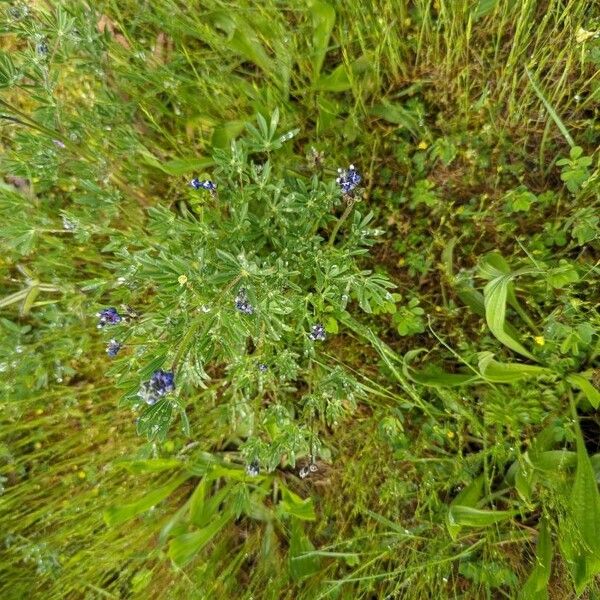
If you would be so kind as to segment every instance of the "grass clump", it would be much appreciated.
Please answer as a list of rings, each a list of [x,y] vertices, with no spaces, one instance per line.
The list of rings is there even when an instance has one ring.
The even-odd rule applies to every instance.
[[[477,2],[277,3],[157,1],[143,10],[134,2],[11,3],[4,6],[0,57],[2,292],[0,303],[2,551],[0,561],[2,598],[196,597],[273,598],[565,598],[598,594],[598,389],[598,143],[597,114],[600,12],[594,3]]]

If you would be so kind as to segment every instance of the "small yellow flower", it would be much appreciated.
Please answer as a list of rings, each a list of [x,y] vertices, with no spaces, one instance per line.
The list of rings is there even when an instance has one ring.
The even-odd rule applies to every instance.
[[[441,306],[437,305],[435,307],[435,311],[438,312],[442,312],[443,308]]]
[[[38,408],[36,411],[36,415],[41,415],[45,412],[44,411],[42,408]]]
[[[179,284],[183,286],[184,285],[187,283],[188,279],[186,275],[183,274],[179,276],[178,279]]]
[[[78,474],[79,479],[83,480],[84,479],[86,478],[86,473],[83,471],[79,471]]]
[[[35,449],[38,450],[42,448],[42,446],[41,442],[36,442],[34,445]]]
[[[426,141],[421,141],[418,145],[418,149],[423,150],[427,149],[428,147],[428,145]]]
[[[449,439],[453,439],[455,435],[453,431],[449,431],[447,432],[447,436]]]
[[[542,336],[535,336],[534,339],[535,343],[540,346],[544,346],[545,342],[545,338]]]

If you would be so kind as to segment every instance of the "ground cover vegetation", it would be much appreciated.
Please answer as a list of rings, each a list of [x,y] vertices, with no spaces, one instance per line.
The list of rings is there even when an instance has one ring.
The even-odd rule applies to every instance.
[[[416,0],[265,2],[102,1],[3,2],[0,51],[0,276],[0,598],[341,598],[596,598],[600,593],[600,441],[599,184],[600,4],[573,0]]]

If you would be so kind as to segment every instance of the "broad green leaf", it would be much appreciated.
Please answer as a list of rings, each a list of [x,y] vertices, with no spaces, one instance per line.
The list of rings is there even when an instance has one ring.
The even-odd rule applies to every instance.
[[[370,112],[373,116],[381,118],[389,122],[397,125],[409,131],[413,136],[418,137],[420,132],[418,120],[415,114],[403,107],[402,105],[386,102],[373,106]]]
[[[449,373],[441,370],[415,371],[410,365],[413,359],[427,350],[422,348],[409,351],[404,355],[402,368],[403,373],[407,378],[419,384],[434,387],[452,387],[466,385],[481,380],[475,373]]]
[[[228,42],[231,48],[243,57],[262,69],[266,76],[272,78],[277,72],[275,65],[269,57],[251,25],[238,22],[234,33]]]
[[[233,484],[230,483],[221,488],[213,495],[207,498],[205,495],[208,489],[205,484],[198,490],[198,496],[193,499],[190,508],[190,522],[199,527],[205,527],[214,517],[219,511],[220,507],[226,498],[231,492]]]
[[[336,17],[335,9],[329,3],[319,0],[315,0],[310,7],[310,12],[313,24],[312,49],[312,54],[311,59],[313,75],[313,83],[319,77],[326,54],[328,49],[329,41]]]
[[[450,504],[446,519],[447,527],[451,537],[455,540],[461,527],[460,523],[457,523],[451,513],[454,506],[469,506],[473,507],[479,500],[483,493],[484,476],[482,475],[475,479],[462,490],[457,495]]]
[[[152,491],[135,502],[125,505],[109,507],[103,514],[104,520],[108,526],[112,526],[121,524],[148,510],[166,498],[185,481],[190,477],[187,473],[172,480],[168,483],[161,487]]]
[[[572,572],[577,593],[581,594],[587,585],[600,571],[600,496],[593,467],[587,452],[578,422],[576,426],[577,446],[577,467],[572,489],[570,502],[571,506],[571,517],[580,534],[575,546],[575,562]]]
[[[285,487],[282,487],[282,499],[279,505],[279,509],[281,513],[294,517],[301,520],[314,521],[316,517],[312,500],[310,497],[303,499],[292,491]]]
[[[297,581],[298,580],[316,573],[320,570],[320,558],[314,554],[314,547],[304,532],[301,522],[297,519],[292,519],[290,528],[289,567],[292,578]]]
[[[228,121],[216,126],[213,131],[211,142],[211,146],[214,148],[223,149],[227,149],[230,147],[231,141],[241,134],[247,124],[245,121],[241,121]]]
[[[484,296],[486,319],[489,328],[496,338],[507,347],[532,360],[536,361],[535,357],[527,350],[515,339],[508,334],[505,327],[506,307],[508,288],[511,279],[511,275],[502,275],[491,280],[484,288]]]
[[[511,272],[510,266],[501,254],[497,252],[489,252],[483,257],[479,263],[480,275],[489,279],[494,279],[500,276],[510,274]]]
[[[528,503],[530,502],[533,490],[533,486],[535,481],[535,473],[531,466],[526,464],[519,464],[519,468],[516,470],[514,483],[517,491],[523,500]]]
[[[190,499],[190,522],[200,525],[202,524],[202,516],[204,509],[207,493],[208,477],[203,477],[197,485]]]
[[[542,471],[546,471],[551,473],[555,473],[561,470],[567,469],[575,467],[577,461],[575,453],[567,450],[547,450],[549,451],[537,452],[529,452],[530,463],[537,469]]]
[[[566,379],[572,386],[582,391],[586,396],[591,405],[596,409],[600,404],[600,393],[586,378],[579,374],[569,374]]]
[[[214,537],[218,533],[223,529],[232,518],[232,515],[227,511],[222,513],[215,519],[205,527],[197,531],[180,535],[172,539],[169,544],[168,554],[170,558],[176,566],[181,567],[190,562]]]
[[[159,534],[158,539],[159,544],[164,544],[169,538],[178,533],[182,533],[187,531],[187,521],[186,517],[190,502],[188,500],[171,516],[170,516],[162,527]]]
[[[472,13],[474,22],[481,18],[485,16],[493,11],[497,5],[499,0],[479,0],[474,9]]]
[[[347,68],[345,64],[339,64],[330,74],[322,74],[317,81],[315,87],[316,91],[342,92],[351,89],[352,84],[348,74]]]
[[[514,511],[498,511],[479,509],[468,506],[459,505],[455,505],[450,508],[448,515],[448,520],[451,525],[474,527],[485,527],[513,517],[517,513]]]
[[[513,383],[524,379],[545,376],[553,376],[553,370],[539,366],[516,363],[507,363],[496,361],[492,352],[480,352],[478,366],[483,377],[489,381],[497,383]]]
[[[551,574],[551,569],[553,553],[553,549],[549,529],[545,520],[541,524],[537,542],[536,555],[536,564],[520,592],[519,597],[520,600],[545,600],[549,597],[547,589]]]
[[[215,164],[212,158],[193,157],[183,158],[178,158],[163,162],[158,159],[148,151],[144,150],[140,156],[144,163],[172,176],[178,176],[186,174],[190,174],[207,168]]]
[[[337,334],[339,332],[339,328],[337,320],[333,317],[328,317],[325,327],[327,333]]]

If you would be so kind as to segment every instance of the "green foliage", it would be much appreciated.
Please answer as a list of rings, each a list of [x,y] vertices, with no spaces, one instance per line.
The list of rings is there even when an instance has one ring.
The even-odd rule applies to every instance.
[[[587,2],[559,3],[550,8],[509,2],[267,2],[152,2],[142,10],[134,0],[83,3],[64,0],[53,3],[5,3],[1,8],[0,79],[1,163],[0,201],[0,487],[3,528],[0,557],[1,598],[295,598],[565,597],[598,594],[596,524],[600,463],[596,409],[600,406],[598,288],[599,205],[595,101],[600,50],[598,17]],[[176,390],[147,407],[136,394],[159,368],[175,371]],[[363,175],[361,192],[345,199],[335,183],[336,169],[353,163]],[[96,311],[113,304],[126,319],[112,328],[96,329]],[[217,182],[217,194],[189,188],[192,176]],[[106,344],[113,338],[124,344],[115,360],[105,355]],[[328,339],[313,342],[308,335],[321,322]],[[251,315],[235,309],[240,294],[254,309]]]
[[[578,192],[583,185],[588,179],[590,175],[588,167],[592,166],[593,160],[591,156],[583,156],[583,148],[576,146],[571,148],[569,154],[569,158],[564,158],[557,161],[557,165],[562,167],[561,178],[565,183],[568,190],[572,193]]]

